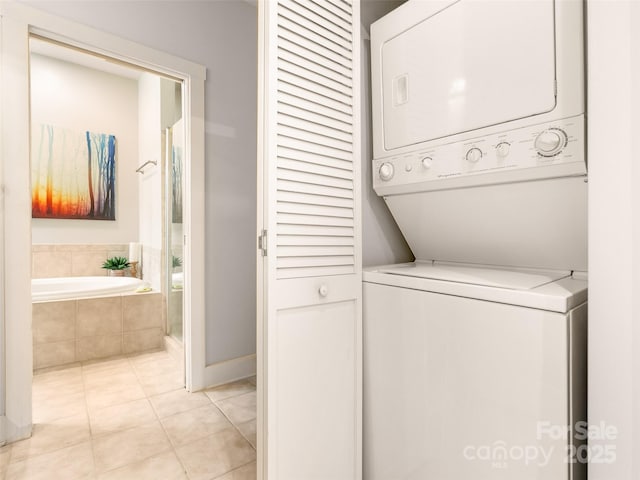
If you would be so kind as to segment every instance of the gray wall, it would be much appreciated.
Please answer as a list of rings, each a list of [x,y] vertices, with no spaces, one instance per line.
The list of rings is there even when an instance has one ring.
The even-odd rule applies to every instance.
[[[387,1],[369,0],[362,3],[362,82],[361,86],[362,104],[362,185],[363,197],[362,201],[363,215],[363,263],[364,267],[412,261],[414,257],[382,198],[377,196],[372,187],[372,156],[371,96],[370,43],[368,31],[370,24],[402,3],[398,1]]]
[[[25,2],[37,8],[207,66],[205,121],[206,125],[206,223],[206,356],[208,364],[249,354],[255,353],[255,304],[256,146],[257,9],[248,3],[236,0],[186,1],[94,1],[89,2],[67,1]]]

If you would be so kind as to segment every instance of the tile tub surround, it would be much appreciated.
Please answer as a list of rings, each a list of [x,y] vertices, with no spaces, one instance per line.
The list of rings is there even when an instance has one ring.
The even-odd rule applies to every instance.
[[[93,480],[256,480],[255,424],[255,408],[250,420],[237,425],[233,415],[236,404],[247,405],[255,395],[255,378],[245,380],[195,393],[187,393],[182,386],[183,364],[164,351],[123,356],[101,361],[76,363],[69,366],[36,371],[33,380],[34,429],[32,438],[0,448],[0,478],[27,480],[40,479]]]
[[[164,327],[162,312],[162,295],[158,292],[147,292],[85,299],[44,302],[37,302],[33,304],[34,369],[63,365],[70,363],[162,348],[164,344]]]
[[[33,244],[32,249],[32,278],[45,278],[79,276],[99,276],[106,275],[106,271],[100,267],[106,259],[115,256],[129,257],[129,244]]]

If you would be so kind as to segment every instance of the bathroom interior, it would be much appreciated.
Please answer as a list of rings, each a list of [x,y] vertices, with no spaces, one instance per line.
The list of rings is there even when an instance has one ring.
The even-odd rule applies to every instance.
[[[39,279],[40,296],[49,302],[37,301],[34,306],[34,370],[159,348],[167,341],[176,350],[182,349],[182,191],[181,158],[183,147],[181,83],[152,73],[110,62],[92,55],[36,38],[31,38],[31,82],[32,174],[34,213],[32,223],[32,279]],[[86,131],[115,137],[114,170],[114,219],[66,218],[64,195],[81,197],[87,193],[65,190],[64,181],[86,164],[67,152],[80,149],[74,139]],[[139,289],[147,292],[97,299],[70,298],[72,292],[65,292],[63,298],[56,298],[56,292],[63,289],[58,281],[46,292],[46,278],[84,277],[83,288],[93,281],[109,282],[112,278],[100,279],[109,271],[101,267],[110,257],[125,257],[133,265],[123,271],[128,277],[141,279]],[[98,179],[94,189],[95,202],[98,206],[108,190]],[[76,184],[86,179],[86,169],[73,177]],[[107,295],[99,290],[85,292],[84,297]],[[105,170],[98,165],[94,155],[94,170]],[[39,209],[39,198],[44,206]]]
[[[59,478],[158,478],[204,478],[220,480],[256,479],[256,369],[196,393],[185,392],[183,293],[184,232],[171,195],[184,180],[176,181],[184,135],[181,83],[172,78],[96,57],[35,37],[31,47],[31,111],[32,143],[46,133],[46,125],[113,135],[117,142],[117,180],[115,221],[32,218],[32,279],[81,276],[107,277],[101,263],[113,256],[138,258],[137,273],[144,291],[84,300],[66,298],[33,303],[34,437],[0,448],[0,474],[10,478],[40,478],[54,470]],[[159,7],[150,2],[135,2],[131,7],[102,1],[89,6],[71,2],[24,2],[100,30],[106,23],[110,32],[207,65],[205,120],[207,170],[204,204],[207,253],[203,261],[206,269],[206,339],[206,365],[221,365],[238,360],[256,362],[255,240],[256,208],[256,148],[257,2],[250,1],[166,2]],[[414,255],[381,196],[372,189],[373,159],[369,25],[405,2],[369,0],[361,2],[361,8],[362,180],[362,266],[397,264],[414,261]],[[601,291],[610,264],[590,251],[590,290]],[[595,162],[590,165],[590,197],[605,201],[602,186],[602,168]],[[603,105],[593,101],[590,106],[594,126],[603,116]],[[611,333],[590,319],[590,327],[602,339]],[[593,317],[612,315],[596,300]],[[590,392],[598,400],[590,415],[605,403],[606,395]],[[594,75],[590,88],[602,88],[602,79]],[[592,66],[606,57],[594,49]],[[594,142],[589,158],[605,150]],[[592,246],[605,241],[589,232]],[[593,40],[604,34],[596,28],[590,30]],[[73,468],[63,459],[75,458]]]

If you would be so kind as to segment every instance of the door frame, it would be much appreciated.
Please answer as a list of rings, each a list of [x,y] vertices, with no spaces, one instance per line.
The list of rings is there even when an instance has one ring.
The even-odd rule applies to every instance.
[[[32,372],[32,342],[31,319],[31,239],[29,69],[29,35],[35,33],[42,37],[177,78],[183,81],[183,115],[185,119],[185,241],[184,268],[185,273],[184,322],[185,371],[187,391],[195,391],[205,387],[205,313],[204,264],[201,260],[204,255],[204,167],[205,163],[204,86],[207,71],[203,66],[104,32],[13,2],[1,2],[0,7],[0,178],[2,189],[0,205],[4,227],[0,243],[3,266],[0,275],[0,324],[4,331],[4,382],[2,395],[5,401],[3,424],[7,442],[30,436],[32,421],[31,388]]]

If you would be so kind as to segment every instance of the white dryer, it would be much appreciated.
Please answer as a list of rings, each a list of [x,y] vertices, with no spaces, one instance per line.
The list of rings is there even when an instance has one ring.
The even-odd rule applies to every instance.
[[[418,262],[367,270],[364,274],[364,477],[368,480],[555,480],[584,477],[584,464],[570,462],[573,453],[584,455],[583,448],[567,430],[567,426],[586,419],[586,315],[587,284],[585,278],[576,278],[568,271],[552,271],[501,269],[433,262]]]
[[[414,263],[373,269],[364,272],[364,480],[581,480],[585,478],[585,463],[573,463],[574,453],[584,460],[584,448],[568,430],[586,419],[587,201],[584,107],[583,2],[576,0],[540,0],[525,2],[494,0],[410,0],[371,26],[373,134],[373,188],[385,201],[418,261]]]

